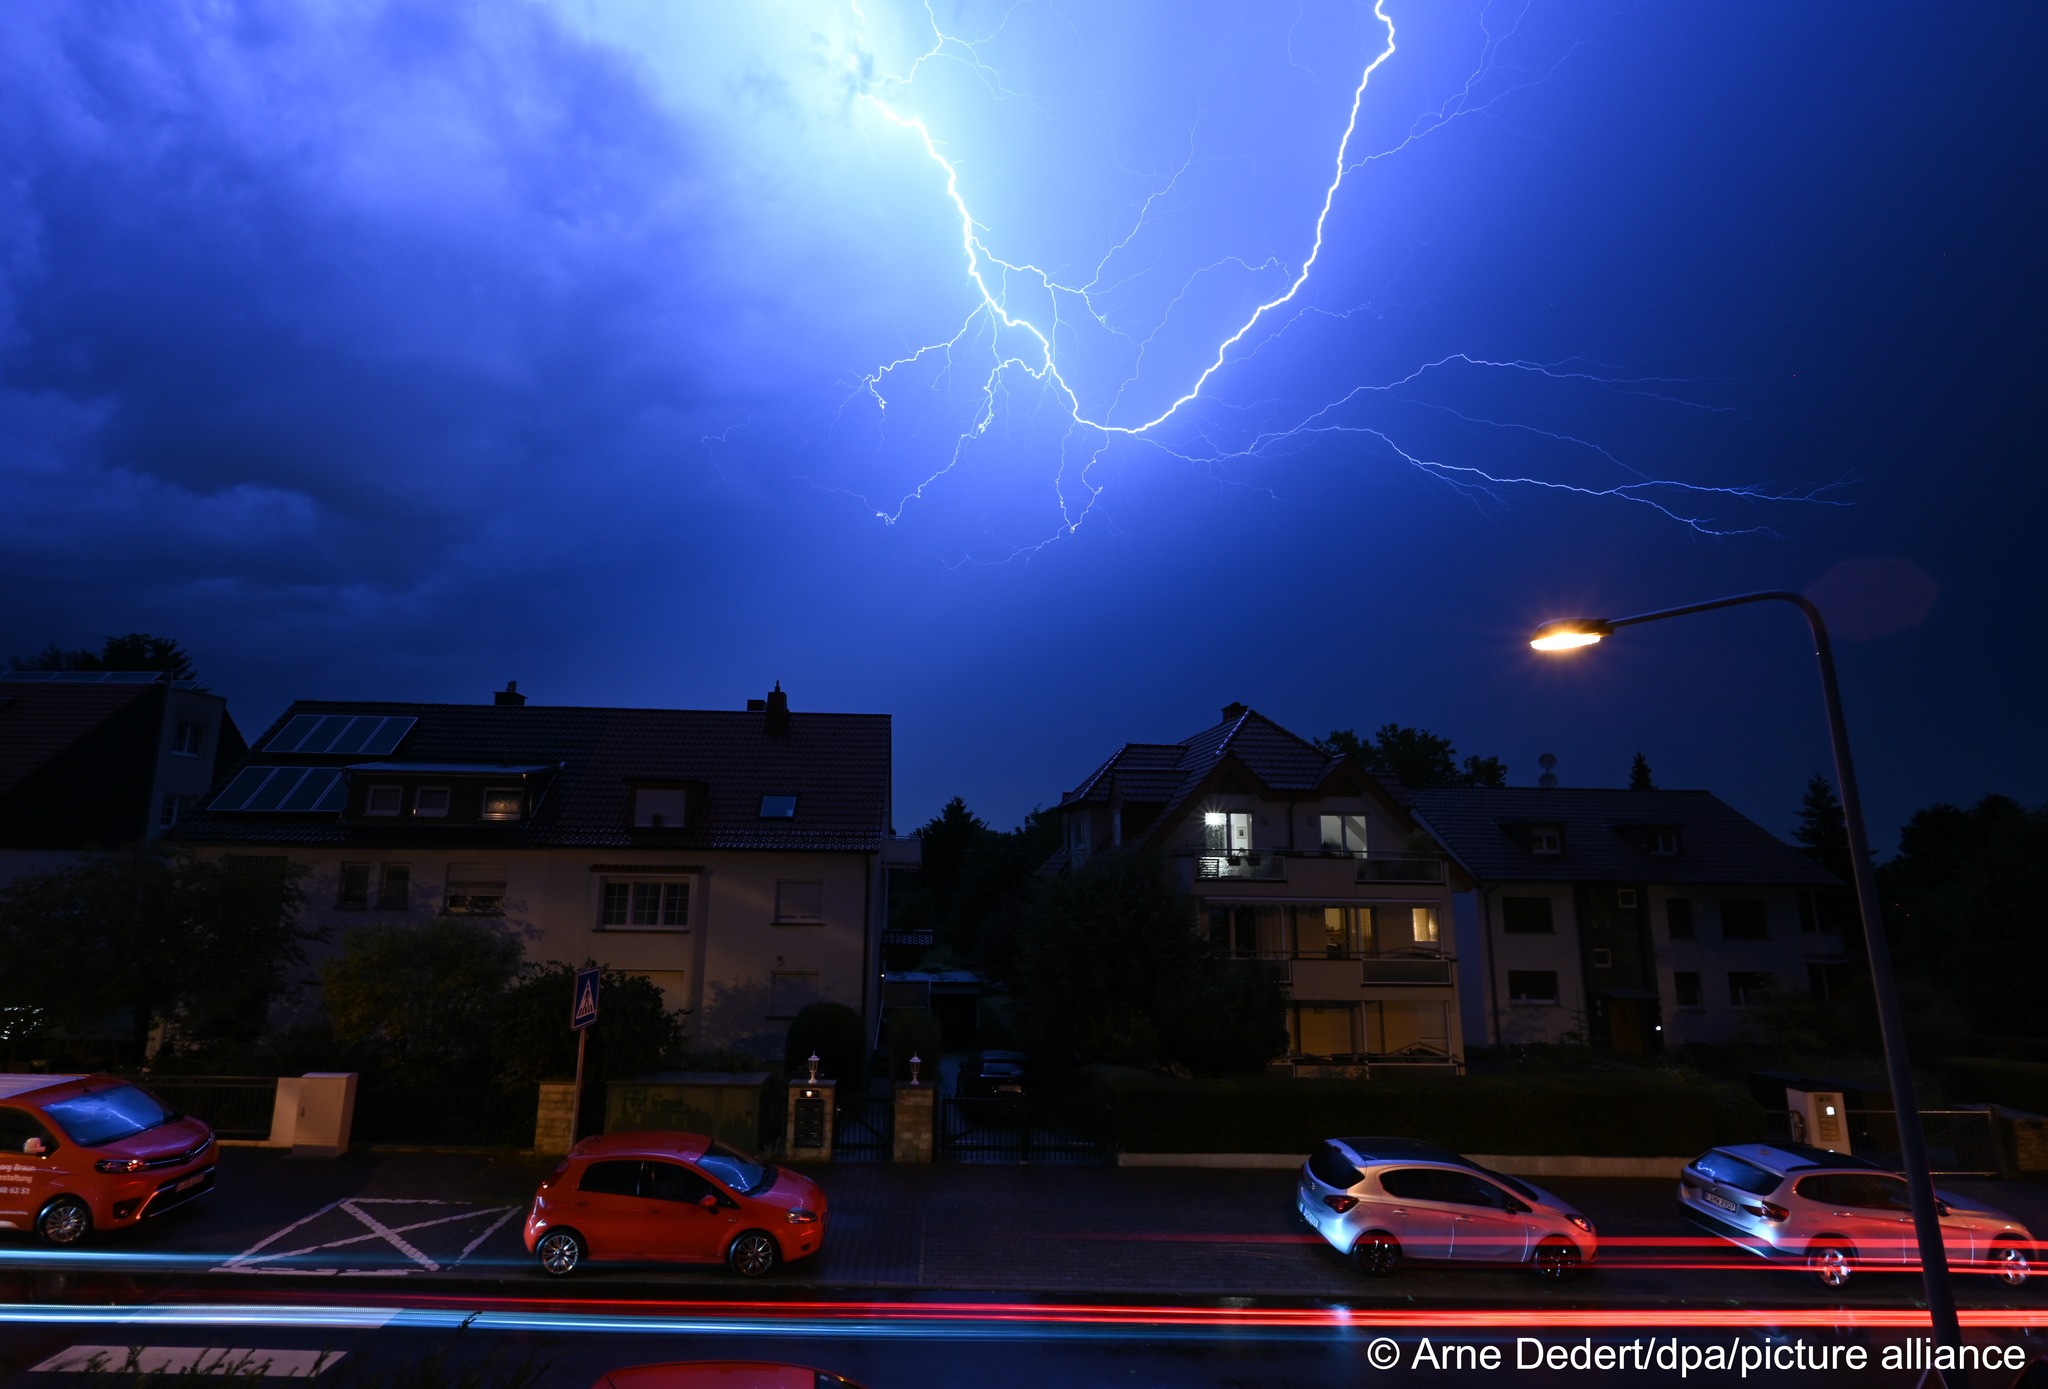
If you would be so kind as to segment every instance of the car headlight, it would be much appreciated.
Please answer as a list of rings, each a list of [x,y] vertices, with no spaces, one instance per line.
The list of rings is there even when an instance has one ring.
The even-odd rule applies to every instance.
[[[818,1216],[812,1211],[800,1207],[789,1210],[787,1214],[787,1221],[792,1224],[808,1224],[817,1222]]]
[[[1594,1234],[1594,1228],[1590,1221],[1581,1215],[1573,1214],[1568,1217],[1573,1225],[1589,1235]]]
[[[118,1174],[138,1172],[146,1169],[148,1163],[138,1157],[128,1159],[102,1159],[95,1163],[96,1170],[103,1173]]]

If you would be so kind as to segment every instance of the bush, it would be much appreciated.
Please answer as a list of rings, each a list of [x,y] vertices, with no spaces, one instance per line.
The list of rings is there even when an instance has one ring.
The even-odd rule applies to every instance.
[[[797,1078],[808,1077],[808,1057],[814,1053],[820,1058],[820,1077],[836,1080],[848,1093],[858,1091],[866,1081],[868,1054],[866,1027],[859,1012],[843,1003],[818,1002],[804,1007],[789,1024],[785,1045],[784,1074]]]
[[[925,1085],[936,1084],[939,1074],[939,1064],[944,1052],[942,1030],[938,1019],[928,1012],[914,1009],[893,1009],[886,1016],[889,1039],[892,1077],[897,1080],[910,1080],[910,1059],[914,1054],[921,1058],[920,1079]]]
[[[1981,1103],[1996,1104],[2036,1114],[2048,1114],[2048,1064],[1972,1057],[1952,1057],[1940,1062],[1940,1074],[1943,1096],[1950,1103]]]
[[[1412,1136],[1467,1153],[1532,1155],[1689,1156],[1720,1143],[1760,1140],[1765,1113],[1738,1087],[1647,1075],[1468,1076],[1412,1075],[1369,1080],[1277,1079],[1141,1083],[1121,1086],[1111,1092],[1117,1141],[1122,1151],[1303,1153],[1332,1135]]]

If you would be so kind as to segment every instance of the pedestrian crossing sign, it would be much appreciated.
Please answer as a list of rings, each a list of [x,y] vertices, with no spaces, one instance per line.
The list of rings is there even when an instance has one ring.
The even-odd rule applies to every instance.
[[[573,996],[571,1026],[573,1031],[583,1029],[596,1021],[598,1014],[598,994],[601,970],[595,968],[577,971]]]

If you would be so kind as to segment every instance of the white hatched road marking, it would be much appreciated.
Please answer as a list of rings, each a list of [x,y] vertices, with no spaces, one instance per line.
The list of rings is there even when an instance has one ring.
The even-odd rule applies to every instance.
[[[285,1270],[268,1267],[278,1261],[380,1241],[424,1269],[436,1272],[460,1263],[519,1212],[518,1206],[468,1207],[455,1213],[398,1225],[388,1224],[363,1208],[369,1206],[455,1206],[463,1203],[427,1198],[355,1198],[336,1200],[287,1225],[215,1268],[216,1272],[256,1271],[305,1273],[315,1275],[361,1272],[369,1270],[304,1269]],[[468,1243],[444,1266],[403,1236],[417,1231],[491,1216],[497,1217]],[[269,1247],[323,1216],[338,1210],[367,1228],[367,1232],[268,1253]]]
[[[341,1361],[345,1352],[240,1348],[76,1345],[32,1367],[31,1372],[82,1372],[197,1373],[245,1377],[257,1372],[266,1377],[312,1378]]]

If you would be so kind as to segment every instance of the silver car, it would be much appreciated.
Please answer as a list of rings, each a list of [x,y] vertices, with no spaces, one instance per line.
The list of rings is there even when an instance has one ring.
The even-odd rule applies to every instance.
[[[1864,1159],[1797,1144],[1731,1146],[1709,1150],[1682,1170],[1676,1198],[1687,1215],[1721,1236],[1766,1258],[1804,1260],[1824,1286],[1842,1288],[1859,1267],[1918,1268],[1918,1248],[1905,1180]],[[2025,1284],[2030,1274],[2035,1237],[2011,1216],[1982,1203],[1937,1190],[1943,1241],[1951,1267],[1991,1273],[2013,1288]]]
[[[1556,1197],[1528,1183],[1488,1169],[1444,1148],[1406,1138],[1343,1138],[1323,1142],[1300,1170],[1297,1211],[1332,1246],[1353,1259],[1367,1276],[1390,1276],[1403,1259],[1450,1260],[1528,1266],[1547,1279],[1563,1281],[1596,1256],[1597,1239],[1592,1223]]]

